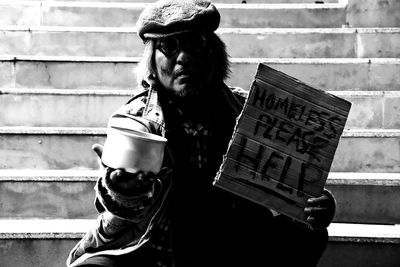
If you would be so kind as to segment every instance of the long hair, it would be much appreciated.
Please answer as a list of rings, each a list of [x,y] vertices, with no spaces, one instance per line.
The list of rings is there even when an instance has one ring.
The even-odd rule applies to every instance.
[[[157,78],[155,65],[154,58],[155,44],[155,40],[153,39],[147,39],[144,44],[144,50],[140,61],[135,69],[137,84],[142,86],[146,88],[150,87],[150,85],[155,85],[157,82]]]
[[[144,44],[144,51],[142,56],[135,70],[138,85],[141,85],[145,88],[159,84],[156,72],[155,62],[154,58],[155,46],[155,39],[147,39]],[[212,78],[212,82],[222,83],[228,78],[231,72],[230,67],[229,56],[226,50],[226,45],[214,32],[206,35],[207,41],[213,54],[214,64],[215,64],[214,73]]]

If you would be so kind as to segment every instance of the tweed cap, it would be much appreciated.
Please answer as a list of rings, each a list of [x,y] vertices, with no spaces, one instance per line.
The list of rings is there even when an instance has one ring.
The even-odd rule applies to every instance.
[[[139,17],[137,24],[138,35],[144,40],[148,38],[156,38],[169,36],[189,31],[198,30],[213,32],[218,28],[220,20],[220,15],[217,9],[210,1],[204,0],[160,0],[150,4],[148,4]]]

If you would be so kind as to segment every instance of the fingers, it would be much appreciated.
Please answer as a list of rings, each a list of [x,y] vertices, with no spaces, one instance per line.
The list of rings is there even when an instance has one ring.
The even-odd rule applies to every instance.
[[[135,187],[135,177],[134,179],[133,175],[128,175],[130,174],[125,172],[121,169],[115,169],[117,170],[113,170],[110,174],[110,180],[120,188],[124,190],[128,190],[134,187]]]
[[[135,193],[137,193],[148,190],[152,185],[154,181],[154,175],[147,175],[142,172],[133,173],[125,172],[124,170],[120,169],[115,169],[117,170],[112,170],[110,173],[110,180],[120,188],[124,190],[130,190],[128,191],[134,190],[139,191]]]
[[[325,220],[321,220],[320,218],[311,216],[308,216],[307,218],[307,222],[313,227],[311,228],[320,229],[325,228],[329,226],[330,222],[331,221]]]
[[[313,227],[327,227],[332,220],[335,212],[335,202],[325,195],[315,198],[311,198],[307,200],[307,205],[304,209],[305,214],[308,215],[307,220]]]
[[[321,214],[328,211],[328,208],[326,207],[306,207],[304,210],[305,213],[308,214]]]
[[[111,171],[110,176],[110,180],[115,183],[121,182],[124,172],[124,171],[120,169],[116,169],[116,170]]]
[[[322,195],[322,196],[314,198],[309,198],[307,201],[308,206],[313,207],[321,206],[325,206],[325,205],[329,204],[330,200],[326,195]]]

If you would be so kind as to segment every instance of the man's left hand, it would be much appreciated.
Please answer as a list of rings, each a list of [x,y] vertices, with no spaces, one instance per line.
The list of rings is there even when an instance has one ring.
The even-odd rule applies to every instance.
[[[307,199],[307,207],[305,207],[304,211],[308,217],[307,216],[307,220],[313,228],[324,228],[328,227],[332,220],[335,214],[336,207],[336,203],[334,198],[332,194],[328,190],[324,190],[320,197],[312,198]]]

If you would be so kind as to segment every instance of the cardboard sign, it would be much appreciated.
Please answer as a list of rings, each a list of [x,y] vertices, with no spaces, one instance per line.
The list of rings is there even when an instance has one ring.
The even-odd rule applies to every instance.
[[[292,77],[264,65],[260,64],[254,81],[242,112],[238,119],[232,138],[222,164],[214,182],[215,185],[307,224],[304,208],[309,197],[320,197],[329,173],[336,149],[350,110],[351,103],[319,89],[315,89]]]

